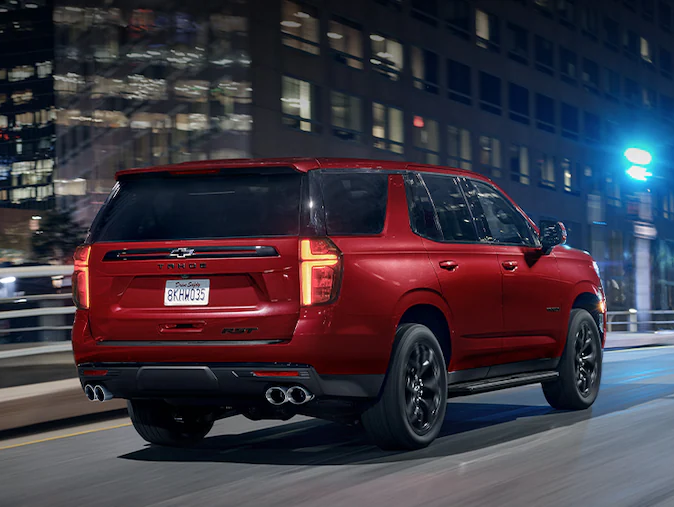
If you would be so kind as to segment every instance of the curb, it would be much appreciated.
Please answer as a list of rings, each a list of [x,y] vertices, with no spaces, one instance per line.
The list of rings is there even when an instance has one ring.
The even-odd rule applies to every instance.
[[[59,421],[92,414],[97,414],[119,410],[127,408],[124,400],[113,400],[103,403],[89,401],[84,395],[78,379],[69,379],[59,381],[0,389],[0,431],[21,428],[38,424]]]

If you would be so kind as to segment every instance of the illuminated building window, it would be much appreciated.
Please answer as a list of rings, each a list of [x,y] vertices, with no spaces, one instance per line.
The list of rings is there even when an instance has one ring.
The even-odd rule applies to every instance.
[[[329,21],[329,29],[327,33],[328,41],[336,60],[353,68],[359,69],[363,69],[363,34],[361,26],[342,18],[335,17]]]
[[[122,97],[124,92],[127,88],[126,83],[121,79],[106,78],[99,76],[93,76],[93,86],[91,94],[92,98],[99,99],[97,98],[112,97]]]
[[[289,0],[283,0],[281,28],[283,41],[285,45],[291,47],[316,55],[320,54],[319,23],[317,13],[317,9],[311,6]]]
[[[155,131],[167,130],[171,128],[171,119],[169,115],[161,113],[137,112],[131,116],[130,126],[134,129],[151,129]],[[207,129],[195,126],[203,121],[207,123],[205,115],[199,114],[178,114],[176,121],[178,130],[205,130]]]
[[[23,90],[21,91],[17,91],[12,94],[12,100],[15,105],[20,105],[25,104],[29,102],[33,99],[33,92],[30,90]]]
[[[191,80],[179,80],[174,83],[174,92],[176,96],[187,100],[191,102],[204,103],[208,101],[209,81]]]
[[[510,149],[510,168],[512,181],[525,185],[530,185],[529,151],[526,146],[511,144]]]
[[[476,9],[475,14],[475,31],[477,39],[477,45],[482,48],[487,49],[493,52],[500,52],[500,23],[498,17],[495,16],[479,9]]]
[[[481,166],[493,177],[497,178],[502,176],[501,165],[501,144],[499,139],[486,136],[479,136],[480,162]]]
[[[4,69],[0,69],[0,80],[4,80],[7,79],[7,70],[3,68]]]
[[[100,120],[100,122],[96,122],[99,126],[109,128],[123,128],[129,126],[129,121],[125,114],[120,111],[98,110],[94,112],[94,120]],[[168,121],[170,122],[170,117]]]
[[[668,192],[663,196],[663,218],[670,220],[674,220],[674,192],[670,191],[666,191]]]
[[[395,40],[385,37],[382,35],[374,33],[370,35],[372,56],[370,61],[375,71],[385,76],[394,81],[398,81],[403,68],[403,47],[401,43]]]
[[[209,127],[207,115],[203,114],[194,113],[192,114],[176,114],[176,129],[182,131],[203,131],[208,130]]]
[[[469,130],[449,125],[448,128],[448,164],[453,167],[469,170],[472,170],[472,145],[471,134]]]
[[[554,189],[556,187],[555,168],[555,157],[544,154],[537,160],[537,164],[540,178],[540,184],[542,186]]]
[[[436,53],[416,47],[411,47],[411,64],[414,84],[415,88],[426,91],[433,94],[438,94],[439,88],[439,59]]]
[[[210,17],[210,27],[219,36],[237,32],[246,34],[248,31],[248,18],[241,16],[235,16],[223,14],[212,14]]]
[[[0,95],[0,106],[2,106],[6,101],[7,103],[7,95],[3,93],[1,94]]]
[[[415,114],[413,117],[413,139],[415,150],[417,154],[419,162],[431,164],[440,164],[439,149],[439,131],[438,122]]]
[[[29,126],[33,125],[34,121],[34,112],[24,112],[26,113],[17,114],[15,117],[15,126],[18,127]]]
[[[335,137],[345,140],[359,141],[362,131],[362,114],[361,99],[354,96],[334,91],[331,91],[331,98],[332,126],[332,132]]]
[[[573,164],[570,159],[566,158],[562,158],[560,162],[560,166],[563,176],[563,187],[565,192],[571,192],[575,191],[576,179],[573,173]]]
[[[9,72],[9,82],[15,82],[31,78],[35,75],[35,68],[31,65],[23,65],[12,68]]]
[[[318,113],[317,90],[316,86],[308,82],[285,76],[283,76],[282,83],[282,88],[281,107],[283,115],[283,123],[288,126],[306,132],[318,132],[320,128],[318,121]]]
[[[44,62],[40,62],[36,64],[37,70],[37,74],[38,78],[43,78],[47,77],[51,75],[53,71],[53,61],[46,61]]]
[[[211,91],[211,95],[213,99],[218,101],[225,107],[227,111],[232,111],[235,104],[250,104],[252,101],[252,92],[253,90],[249,81],[236,81],[226,80],[218,83]]]
[[[83,88],[85,81],[81,75],[74,73],[69,73],[65,75],[54,74],[54,88],[58,96],[59,95],[70,95],[78,93]]]
[[[148,78],[140,74],[133,74],[128,77],[128,84],[124,93],[124,97],[129,99],[146,100],[162,100],[167,98],[167,82],[163,79],[154,79]]]
[[[373,120],[372,135],[374,139],[374,147],[379,149],[391,151],[400,154],[404,154],[403,115],[403,111],[398,108],[377,103],[373,103]]]
[[[5,115],[0,115],[0,129],[4,129],[8,128],[8,117]]]
[[[653,44],[647,39],[643,37],[640,37],[640,54],[642,61],[650,65],[654,65],[654,55]]]

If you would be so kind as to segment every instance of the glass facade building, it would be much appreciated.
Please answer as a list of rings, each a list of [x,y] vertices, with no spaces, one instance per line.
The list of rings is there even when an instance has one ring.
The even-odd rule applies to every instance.
[[[0,38],[12,49],[22,37],[30,38],[31,50],[2,52],[0,62],[0,207],[70,207],[84,223],[89,222],[112,185],[115,172],[122,168],[214,158],[301,156],[342,156],[445,164],[479,172],[492,178],[540,224],[561,219],[569,228],[569,245],[591,251],[600,266],[611,310],[669,308],[674,300],[674,163],[674,74],[673,65],[674,0],[644,1],[452,0],[366,0],[354,2],[307,0],[105,0],[0,0]],[[640,185],[625,175],[624,149],[638,143],[654,154],[652,181]]]

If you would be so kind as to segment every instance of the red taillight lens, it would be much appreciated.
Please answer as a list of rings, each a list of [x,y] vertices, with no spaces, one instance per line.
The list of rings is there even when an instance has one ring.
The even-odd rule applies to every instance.
[[[89,267],[90,245],[77,247],[74,257],[74,270],[72,280],[73,299],[77,308],[81,310],[87,310],[89,307]]]
[[[328,238],[318,238],[316,239],[304,239],[300,241],[301,300],[303,306],[332,302],[338,295],[342,269],[341,252]]]

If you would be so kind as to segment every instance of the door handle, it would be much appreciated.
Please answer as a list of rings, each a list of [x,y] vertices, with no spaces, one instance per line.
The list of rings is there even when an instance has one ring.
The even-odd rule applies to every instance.
[[[518,262],[516,261],[504,261],[503,263],[502,261],[502,265],[507,271],[512,271],[516,270],[518,266]]]
[[[448,260],[444,260],[446,261],[441,261],[439,264],[441,268],[450,271],[455,271],[459,266],[459,265],[456,261]]]

